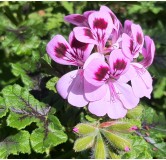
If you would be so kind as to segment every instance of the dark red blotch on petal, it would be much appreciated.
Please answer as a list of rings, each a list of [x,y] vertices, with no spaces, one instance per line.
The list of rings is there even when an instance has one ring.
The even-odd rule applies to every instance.
[[[94,22],[93,23],[93,28],[95,28],[103,30],[107,28],[108,23],[102,18],[95,18]]]
[[[88,38],[94,39],[93,36],[92,31],[91,33],[90,29],[88,29],[84,28],[84,35],[90,37]]]
[[[129,43],[130,43],[130,44],[129,48],[132,53],[133,49],[133,41],[131,39]]]
[[[109,70],[110,69],[106,66],[100,66],[97,71],[96,73],[95,71],[95,79],[99,81],[100,81],[105,77]]]
[[[124,70],[126,68],[127,62],[125,60],[121,59],[117,59],[113,66],[114,66],[114,70]]]
[[[87,49],[88,45],[89,44],[83,43],[79,41],[74,37],[73,38],[70,45],[71,45],[72,48],[76,48],[80,49],[84,51]]]
[[[60,44],[59,42],[55,48],[56,56],[59,58],[64,57],[68,48],[65,44],[61,43]]]
[[[143,38],[142,40],[142,35],[139,33],[137,33],[136,39],[137,37],[137,42],[140,44],[142,44]]]
[[[83,23],[86,19],[84,16],[78,15],[74,17],[73,16],[73,20],[79,23]]]

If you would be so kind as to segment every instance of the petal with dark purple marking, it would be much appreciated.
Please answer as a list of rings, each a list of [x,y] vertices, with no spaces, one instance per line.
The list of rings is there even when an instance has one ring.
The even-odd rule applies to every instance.
[[[84,72],[84,76],[88,83],[89,82],[91,84],[93,84],[95,86],[100,86],[104,84],[109,77],[108,73],[109,69],[109,65],[108,67],[107,63],[100,59],[96,58],[97,59],[94,59],[90,62],[89,63],[86,67]]]
[[[69,44],[65,39],[64,37],[60,35],[57,35],[55,36],[49,41],[47,45],[46,50],[48,54],[55,62],[66,65],[78,65],[74,62],[76,62],[73,56],[71,55],[73,55],[73,51]]]
[[[98,43],[95,38],[91,30],[92,29],[90,29],[86,27],[76,27],[73,29],[74,33],[74,34],[77,40],[84,43],[97,44],[98,44]]]
[[[85,16],[78,14],[70,14],[72,15],[68,15],[64,17],[64,20],[68,22],[77,26],[88,26],[88,20]]]
[[[123,74],[128,70],[129,66],[129,59],[124,56],[121,49],[117,49],[117,50],[112,51],[109,58],[109,62],[111,71],[111,76],[114,76],[112,77],[116,78]]]

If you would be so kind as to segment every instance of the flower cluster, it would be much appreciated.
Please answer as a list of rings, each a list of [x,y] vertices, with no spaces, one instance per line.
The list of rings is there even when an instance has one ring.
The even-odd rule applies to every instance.
[[[56,62],[60,64],[78,66],[78,69],[70,72],[62,76],[59,80],[56,87],[59,94],[65,99],[67,99],[70,104],[77,107],[83,107],[87,105],[90,112],[98,116],[103,116],[107,113],[110,118],[115,119],[121,118],[125,116],[128,109],[131,109],[137,106],[141,97],[145,97],[150,98],[153,87],[152,86],[152,77],[146,68],[152,64],[155,52],[155,46],[153,40],[148,36],[144,36],[141,26],[129,20],[124,21],[124,27],[113,12],[107,6],[101,6],[99,11],[88,11],[83,13],[82,15],[76,14],[69,15],[65,17],[66,21],[75,25],[77,25],[70,34],[68,43],[63,36],[59,35],[54,36],[48,44],[46,50],[50,57]]]

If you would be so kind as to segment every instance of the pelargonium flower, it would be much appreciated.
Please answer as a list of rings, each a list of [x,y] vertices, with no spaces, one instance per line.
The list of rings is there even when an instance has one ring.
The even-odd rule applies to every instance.
[[[65,65],[71,65],[78,66],[78,69],[65,74],[61,77],[56,86],[58,93],[72,105],[78,107],[82,107],[87,105],[90,112],[98,116],[103,116],[107,114],[110,118],[115,119],[121,118],[125,116],[127,112],[127,110],[136,107],[140,99],[145,96],[149,98],[153,89],[152,84],[152,78],[147,69],[152,63],[154,58],[155,48],[153,40],[148,36],[144,36],[141,26],[129,20],[126,20],[123,27],[121,23],[114,13],[106,6],[101,6],[99,11],[87,11],[82,14],[73,14],[65,17],[66,21],[77,26],[73,30],[69,36],[69,44],[62,35],[55,36],[47,45],[47,52],[52,59],[56,62]],[[143,58],[140,62],[139,57],[141,54]]]
[[[47,45],[47,46],[46,50],[49,55],[55,62],[66,65],[75,65],[73,66],[83,67],[83,65],[86,60],[90,54],[93,48],[93,44],[87,44],[77,41],[75,37],[73,32],[71,32],[69,36],[69,43],[67,42],[63,36],[59,35],[55,36]],[[59,80],[57,84],[57,90],[60,95],[65,99],[68,99],[68,102],[73,105],[78,107],[82,107],[88,104],[88,102],[84,95],[83,78],[83,71],[80,67],[80,69],[72,71],[62,76]]]
[[[101,11],[98,11],[91,13],[88,18],[88,21],[89,27],[75,27],[74,30],[75,35],[77,40],[85,43],[89,43],[97,45],[98,52],[102,52],[105,46],[106,42],[108,39],[113,29],[114,25],[112,20],[108,12]]]
[[[126,72],[127,72],[129,67],[130,67],[130,61],[123,55],[121,50],[119,49],[112,51],[112,52],[109,57],[109,66],[104,60],[104,59],[95,58],[91,60],[85,69],[84,73],[85,81],[85,96],[90,102],[88,108],[90,112],[98,116],[103,116],[107,113],[109,117],[113,119],[121,118],[125,116],[127,112],[127,109],[131,109],[137,106],[138,102],[139,102],[139,98],[135,96],[132,90],[131,86],[122,81],[120,77]],[[96,91],[98,95],[98,99],[96,99]]]

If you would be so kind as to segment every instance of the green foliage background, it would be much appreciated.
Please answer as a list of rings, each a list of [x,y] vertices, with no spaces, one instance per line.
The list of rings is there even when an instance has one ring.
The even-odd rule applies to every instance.
[[[143,108],[143,113],[141,116],[141,129],[137,136],[132,136],[131,138],[135,149],[131,152],[127,153],[121,153],[122,158],[166,158],[165,149],[166,151],[166,123],[165,119],[166,113],[166,17],[166,2],[111,2],[88,2],[84,1],[72,2],[49,2],[45,1],[41,2],[9,2],[5,1],[0,3],[0,96],[0,158],[89,158],[91,154],[89,150],[80,153],[73,151],[73,146],[76,136],[71,130],[77,123],[87,121],[92,122],[96,117],[90,115],[86,109],[80,109],[69,106],[56,92],[55,85],[59,77],[71,69],[70,67],[59,65],[54,62],[47,56],[45,48],[48,41],[56,34],[60,34],[67,38],[73,26],[63,21],[63,17],[69,14],[76,13],[80,14],[88,10],[98,10],[101,5],[106,5],[116,14],[123,24],[124,20],[129,19],[141,25],[145,34],[150,35],[154,40],[156,47],[156,53],[153,65],[148,69],[153,77],[154,90],[150,100],[143,98],[141,101]],[[112,158],[119,158],[110,152]],[[108,117],[103,120],[107,121]],[[132,113],[129,117],[132,118]],[[100,135],[100,142],[102,142]]]

